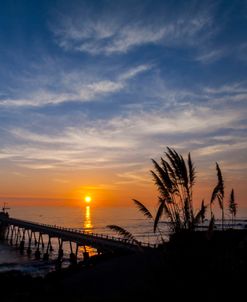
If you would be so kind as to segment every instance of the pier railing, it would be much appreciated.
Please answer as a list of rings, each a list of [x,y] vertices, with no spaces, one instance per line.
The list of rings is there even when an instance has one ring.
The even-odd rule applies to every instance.
[[[0,217],[0,220],[5,221],[5,223],[19,227],[36,230],[39,232],[47,233],[49,235],[50,232],[58,231],[61,237],[64,237],[66,234],[66,238],[70,237],[69,235],[70,233],[72,238],[76,235],[81,235],[85,238],[90,239],[91,242],[95,241],[102,240],[106,243],[110,244],[110,242],[117,244],[118,243],[127,247],[155,248],[159,245],[157,244],[151,244],[153,243],[139,241],[137,242],[133,240],[115,236],[106,234],[95,233],[90,231],[75,228],[65,227],[59,226],[55,224],[47,224],[36,222],[18,219],[14,218]],[[36,228],[41,227],[42,229],[39,228],[39,230]],[[71,240],[73,241],[73,238]]]
[[[42,223],[29,221],[25,220],[20,220],[24,222],[37,225],[44,227],[45,227],[58,230],[81,234],[94,238],[99,238],[116,241],[117,242],[122,242],[127,244],[140,245],[138,246],[155,248],[159,245],[146,242],[138,241],[138,244],[134,240],[126,239],[122,237],[119,237],[111,235],[99,233],[95,233],[90,231],[77,228],[64,227],[56,225],[57,224],[44,224]]]

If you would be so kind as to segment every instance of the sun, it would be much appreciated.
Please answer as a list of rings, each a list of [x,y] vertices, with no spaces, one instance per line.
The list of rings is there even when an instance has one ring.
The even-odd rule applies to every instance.
[[[85,198],[84,199],[86,203],[90,203],[92,199],[90,196],[85,196]]]

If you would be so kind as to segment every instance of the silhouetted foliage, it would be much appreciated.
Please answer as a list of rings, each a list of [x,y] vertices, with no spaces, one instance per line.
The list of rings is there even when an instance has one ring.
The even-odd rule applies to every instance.
[[[229,211],[231,215],[232,219],[232,225],[235,217],[236,217],[237,209],[237,203],[235,201],[235,196],[233,188],[230,194],[229,205]]]
[[[218,163],[216,163],[216,167],[218,182],[214,189],[212,193],[210,204],[211,210],[211,217],[212,215],[212,206],[216,198],[217,198],[222,214],[222,229],[224,225],[224,182],[221,171],[220,167],[219,167]]]
[[[137,244],[139,244],[138,240],[136,240],[136,238],[129,232],[123,228],[119,226],[115,225],[107,225],[108,228],[116,232],[120,235],[122,235],[125,239],[133,242]]]
[[[206,211],[207,207],[204,203],[204,200],[202,200],[200,211],[198,213],[195,218],[195,224],[197,224],[201,222],[202,223],[204,223],[206,215]]]
[[[138,208],[144,215],[145,216],[150,219],[153,219],[153,217],[149,210],[139,201],[135,199],[133,199],[133,200],[135,204]]]
[[[194,164],[189,153],[186,161],[182,155],[177,153],[174,149],[167,147],[167,151],[165,153],[165,157],[161,157],[160,163],[152,159],[154,170],[150,171],[159,193],[157,210],[155,216],[139,201],[133,198],[133,200],[138,209],[149,219],[153,220],[154,233],[158,230],[160,233],[163,241],[162,233],[158,227],[159,223],[164,216],[166,221],[168,220],[171,229],[171,233],[178,233],[182,231],[194,231],[200,223],[204,223],[206,215],[207,206],[204,200],[202,200],[200,210],[194,210],[193,199],[193,188],[195,184],[196,176],[196,172]],[[215,218],[213,212],[213,205],[215,200],[217,199],[222,213],[222,230],[224,223],[224,182],[221,170],[218,163],[216,163],[217,179],[217,183],[212,193],[210,202],[211,216],[208,229],[208,235],[210,236],[215,226]],[[232,190],[229,203],[229,210],[232,216],[235,218],[237,206],[234,199],[234,191]],[[117,226],[108,226],[128,239],[134,237],[128,232]]]
[[[155,231],[158,224],[163,215],[166,215],[170,222],[170,225],[173,232],[177,232],[185,229],[188,230],[194,230],[196,225],[205,218],[206,207],[203,202],[200,210],[196,212],[193,207],[193,187],[195,183],[196,175],[195,168],[189,152],[187,162],[185,162],[184,158],[173,149],[167,147],[167,153],[165,151],[166,159],[162,157],[159,165],[155,160],[152,160],[155,170],[150,172],[152,175],[159,192],[159,204],[155,219],[154,230]]]

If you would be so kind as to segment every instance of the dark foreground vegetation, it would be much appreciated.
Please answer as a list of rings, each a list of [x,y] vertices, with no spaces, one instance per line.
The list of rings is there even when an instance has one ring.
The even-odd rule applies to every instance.
[[[143,301],[147,299],[151,301],[163,301],[240,301],[241,297],[245,302],[246,290],[247,253],[246,230],[216,231],[209,240],[206,233],[181,234],[171,238],[170,242],[155,250],[126,255],[107,256],[96,258],[86,265],[48,274],[45,278],[33,278],[29,276],[24,276],[19,272],[11,272],[0,275],[1,301]]]

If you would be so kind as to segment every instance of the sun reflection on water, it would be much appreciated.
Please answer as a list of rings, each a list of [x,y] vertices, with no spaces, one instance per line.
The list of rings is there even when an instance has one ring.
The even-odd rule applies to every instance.
[[[85,207],[85,211],[84,224],[84,230],[88,232],[91,232],[93,227],[91,220],[91,209],[89,205]]]
[[[92,229],[93,227],[91,219],[91,209],[89,205],[88,204],[85,208],[84,223],[84,231],[87,233],[92,233]],[[78,248],[81,253],[88,252],[90,257],[94,255],[97,254],[97,250],[94,248],[90,246],[83,246]]]

